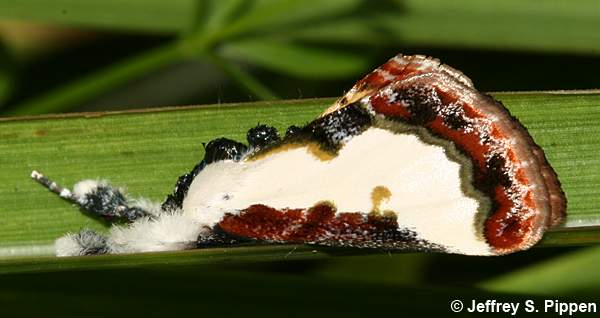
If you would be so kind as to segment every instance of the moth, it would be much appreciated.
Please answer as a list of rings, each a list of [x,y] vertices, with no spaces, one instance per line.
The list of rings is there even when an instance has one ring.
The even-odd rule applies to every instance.
[[[397,55],[359,81],[342,97],[311,122],[301,127],[291,126],[281,137],[275,128],[260,124],[248,131],[246,144],[221,137],[206,144],[204,158],[189,172],[179,177],[174,190],[162,204],[128,197],[124,191],[103,181],[85,180],[78,182],[72,190],[60,186],[35,170],[32,178],[83,210],[114,223],[107,234],[87,230],[66,234],[55,242],[56,255],[60,256],[178,250],[252,242],[300,243],[343,247],[447,252],[470,255],[501,255],[528,249],[540,240],[546,229],[560,224],[565,219],[566,199],[556,174],[525,128],[499,102],[475,89],[470,79],[457,70],[428,57]]]

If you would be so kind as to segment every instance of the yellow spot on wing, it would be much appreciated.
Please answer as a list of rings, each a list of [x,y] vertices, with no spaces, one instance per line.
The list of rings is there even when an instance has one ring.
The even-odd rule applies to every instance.
[[[390,190],[387,187],[383,186],[377,186],[372,190],[371,194],[371,198],[373,206],[372,208],[372,212],[376,212],[376,213],[380,211],[380,206],[383,201],[389,201],[390,198],[392,194]]]

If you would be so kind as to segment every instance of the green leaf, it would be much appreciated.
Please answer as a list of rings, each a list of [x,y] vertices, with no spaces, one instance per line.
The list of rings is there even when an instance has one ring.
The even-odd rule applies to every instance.
[[[143,54],[61,86],[57,89],[34,97],[15,107],[13,114],[29,114],[66,111],[104,94],[129,81],[140,78],[163,67],[205,54],[219,54],[213,49],[221,47],[226,55],[283,73],[299,77],[324,79],[335,78],[362,73],[369,70],[364,53],[365,46],[429,45],[438,46],[573,52],[584,54],[597,54],[600,50],[600,35],[594,31],[600,27],[600,11],[596,2],[591,0],[580,1],[575,5],[556,0],[542,2],[531,0],[505,0],[492,3],[473,0],[445,1],[401,1],[395,6],[387,2],[375,4],[358,0],[314,0],[304,1],[282,0],[260,0],[243,2],[238,0],[197,2],[192,0],[158,1],[127,0],[89,1],[59,0],[50,5],[40,0],[0,1],[0,17],[15,19],[30,19],[79,26],[133,30],[144,32],[179,32],[182,36],[178,42]],[[357,47],[333,50],[321,49],[297,41],[352,45]],[[160,50],[171,50],[171,54],[166,60]],[[246,81],[234,78],[239,83],[259,82],[254,79]]]
[[[207,21],[194,21],[194,28],[187,26],[184,36],[177,41],[116,63],[110,67],[88,75],[39,96],[35,96],[12,108],[7,114],[16,115],[63,112],[108,92],[115,88],[128,82],[142,77],[149,73],[176,63],[200,56],[213,56],[213,46],[228,41],[230,37],[238,36],[264,28],[275,31],[280,27],[322,18],[351,10],[358,2],[357,0],[343,0],[333,1],[313,0],[302,2],[283,0],[260,0],[243,3],[236,0],[212,1],[205,3],[201,9],[206,9]],[[248,54],[276,53],[282,54],[281,59],[294,58],[301,58],[300,62],[331,63],[330,72],[324,75],[325,79],[360,73],[365,68],[364,57],[345,53],[338,53],[333,51],[267,43],[267,47],[258,42]],[[272,99],[275,95],[255,79],[228,61],[213,59],[233,80],[252,92],[255,96],[265,99]],[[264,58],[255,57],[255,61],[298,76],[318,76],[315,71],[319,69],[319,65],[311,65],[304,69],[291,65],[294,61],[282,61],[274,63],[265,63]],[[322,10],[311,10],[309,6],[319,6]],[[102,10],[98,9],[98,14],[102,16]],[[172,6],[178,6],[176,1]],[[240,10],[249,7],[246,11]],[[186,10],[195,11],[190,8]]]
[[[270,246],[259,246],[220,248],[152,253],[140,253],[133,255],[98,255],[98,257],[76,257],[58,258],[51,256],[46,256],[11,258],[0,259],[0,275],[17,273],[40,272],[50,272],[76,270],[101,269],[120,269],[133,268],[141,266],[159,266],[168,262],[171,266],[229,264],[244,264],[265,262],[322,259],[329,256],[325,251],[320,251],[307,246],[276,245]]]
[[[581,215],[583,216],[570,220],[566,227],[550,230],[548,235],[544,236],[538,245],[546,247],[567,246],[573,246],[589,244],[595,244],[600,242],[600,229],[598,217],[588,217]]]
[[[173,108],[106,113],[92,113],[1,119],[0,124],[0,164],[3,172],[0,177],[0,255],[47,253],[53,240],[67,232],[87,227],[103,230],[103,226],[95,220],[83,215],[70,205],[41,187],[28,177],[33,169],[41,171],[61,184],[71,186],[79,180],[87,178],[103,178],[117,185],[126,186],[131,194],[161,201],[170,193],[179,175],[190,170],[203,156],[202,144],[220,136],[244,141],[247,130],[259,123],[273,124],[281,132],[291,125],[301,125],[313,119],[331,103],[332,99],[285,101]],[[600,94],[592,92],[539,92],[535,93],[494,93],[524,124],[538,143],[545,149],[548,159],[558,173],[569,201],[567,223],[569,227],[582,225],[599,226],[600,186],[600,129],[596,123],[600,121]],[[598,242],[598,236],[589,236],[567,240],[567,245]],[[563,232],[553,231],[548,234],[546,239]],[[554,240],[551,245],[562,245]]]
[[[0,40],[0,110],[3,108],[5,100],[9,97],[12,92],[14,84],[13,83],[14,80],[13,65],[15,62],[13,58],[5,48],[2,42]]]
[[[210,33],[220,29],[227,25],[234,17],[235,13],[241,9],[248,2],[245,0],[214,0],[212,1],[207,1],[203,2],[203,6],[207,9],[202,18],[206,20],[198,22],[202,22],[200,31],[203,33]]]
[[[219,50],[222,55],[228,58],[239,60],[247,63],[254,64],[279,72],[299,77],[323,79],[338,78],[363,72],[368,66],[367,56],[340,51],[318,48],[272,40],[262,39],[248,39],[225,44]]]
[[[246,89],[250,93],[262,100],[271,100],[278,99],[274,93],[244,70],[233,63],[212,54],[205,54],[208,60],[217,66],[233,80]]]
[[[600,247],[596,246],[563,255],[559,257],[518,270],[499,277],[493,278],[480,284],[481,287],[488,291],[543,295],[560,296],[572,296],[577,293],[581,294],[589,291],[593,291],[597,294],[600,284],[600,271],[596,270],[600,260]]]
[[[258,31],[278,32],[283,28],[292,26],[301,27],[312,21],[324,18],[330,19],[353,10],[362,1],[358,0],[307,0],[303,1],[287,0],[254,0],[248,10],[236,20],[221,31],[219,37],[222,38],[246,34]]]
[[[480,47],[498,49],[517,49],[526,50],[574,52],[585,54],[598,54],[600,50],[600,33],[596,32],[600,27],[600,3],[593,0],[586,0],[574,2],[558,0],[543,1],[527,0],[507,0],[490,2],[474,0],[447,1],[441,0],[422,1],[418,0],[398,1],[403,11],[401,15],[390,13],[380,16],[378,20],[381,26],[394,33],[397,40],[414,45],[427,45],[461,47]]]
[[[598,54],[600,50],[600,35],[594,31],[600,28],[600,6],[596,0],[579,0],[575,5],[570,1],[554,0],[541,1],[531,0],[503,0],[491,2],[474,0],[439,1],[401,0],[396,7],[356,0],[313,0],[305,1],[283,0],[246,1],[247,11],[228,26],[223,35],[239,35],[247,32],[278,33],[293,25],[293,32],[303,33],[304,28],[312,28],[313,20],[328,19],[333,24],[345,14],[352,14],[356,17],[366,16],[380,26],[379,35],[386,38],[384,44],[452,46],[505,49],[510,48],[524,50],[575,52],[585,54]],[[218,16],[218,10],[212,11],[198,11],[196,0],[175,0],[171,1],[149,0],[56,0],[50,5],[45,0],[9,0],[0,2],[0,18],[41,21],[93,28],[105,28],[146,32],[179,32],[191,30],[199,17]]]
[[[0,2],[0,17],[5,19],[22,20],[30,20],[42,22],[65,24],[76,26],[123,30],[136,30],[155,33],[178,32],[190,29],[193,25],[196,11],[197,0],[172,0],[168,1],[158,0],[54,0],[50,2],[43,0],[6,0]]]
[[[334,44],[373,45],[373,46],[392,45],[389,41],[389,36],[379,30],[377,30],[371,26],[377,23],[371,19],[360,17],[351,17],[349,18],[335,19],[323,21],[319,23],[312,23],[300,28],[294,28],[283,30],[275,36],[279,39],[290,39],[304,41],[316,42],[329,45]]]
[[[114,64],[106,68],[69,83],[45,94],[27,100],[8,111],[8,115],[17,115],[51,113],[66,111],[70,109],[74,106],[80,104],[109,91],[132,80],[140,77],[149,72],[171,64],[181,59],[183,55],[182,50],[177,44],[171,44],[148,51],[140,55]]]
[[[2,109],[4,105],[4,101],[7,99],[11,92],[13,87],[12,78],[11,74],[9,73],[4,69],[0,68],[0,109]]]
[[[396,315],[399,311],[404,316],[435,316],[449,312],[448,305],[451,299],[471,299],[477,297],[521,301],[522,297],[514,297],[462,287],[454,288],[422,285],[411,287],[400,286],[383,283],[378,284],[314,277],[297,273],[276,272],[254,267],[236,268],[220,267],[176,266],[168,263],[147,268],[116,270],[66,271],[61,272],[3,275],[0,290],[3,317],[170,317],[174,316],[197,317],[299,317],[360,317]],[[298,268],[303,264],[294,263]]]

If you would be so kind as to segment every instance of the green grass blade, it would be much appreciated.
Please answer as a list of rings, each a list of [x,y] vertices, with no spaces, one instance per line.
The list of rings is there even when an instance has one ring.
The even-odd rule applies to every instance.
[[[12,258],[0,259],[0,275],[16,273],[37,272],[47,272],[94,269],[120,269],[144,266],[162,265],[166,263],[177,266],[186,265],[192,265],[197,266],[211,264],[243,264],[263,262],[322,259],[329,256],[326,252],[307,246],[282,245],[276,246],[262,246],[217,248],[171,252],[149,253],[140,253],[133,255],[101,255],[97,257],[78,257],[58,258],[51,256]]]
[[[600,284],[600,271],[594,270],[580,270],[583,269],[596,269],[597,265],[600,261],[600,247],[598,246],[566,254],[556,258],[521,269],[514,272],[491,279],[480,284],[481,287],[488,291],[559,296],[572,296],[576,293],[584,293],[588,290],[596,290]]]
[[[172,0],[168,1],[158,0],[55,0],[51,1],[39,0],[6,0],[0,2],[0,18],[19,20],[27,20],[87,27],[124,30],[136,30],[154,33],[180,32],[190,29],[193,25],[197,4],[197,0]]]
[[[15,62],[13,57],[4,46],[2,42],[0,42],[0,111],[4,106],[5,100],[9,97],[12,92],[14,85],[14,80],[15,76],[14,71],[14,64]]]
[[[61,112],[69,110],[74,106],[92,99],[130,81],[141,77],[150,72],[183,59],[183,54],[178,45],[174,44],[170,44],[149,51],[139,55],[114,64],[107,68],[79,79],[40,96],[37,96],[18,105],[9,110],[6,114],[11,115],[37,114]]]
[[[241,9],[248,2],[245,0],[217,0],[215,1],[206,1],[203,6],[208,6],[207,13],[203,17],[205,21],[198,21],[201,27],[201,31],[204,33],[209,33],[214,32],[225,26],[234,18],[235,13]]]
[[[13,84],[12,81],[12,76],[5,70],[1,68],[0,69],[0,109],[2,109],[4,101],[8,97],[11,92]]]
[[[586,54],[598,54],[600,50],[600,33],[596,32],[600,27],[600,3],[593,0],[585,0],[575,2],[556,0],[545,1],[525,0],[505,0],[492,2],[473,0],[445,1],[441,0],[423,1],[419,0],[398,1],[404,12],[401,17],[391,14],[379,18],[380,24],[397,35],[397,39],[402,42],[420,45],[479,47],[498,49],[511,49],[572,52]]]
[[[320,23],[312,23],[300,28],[283,30],[276,35],[277,38],[314,42],[328,45],[337,44],[370,45],[379,46],[383,43],[389,43],[390,37],[373,27],[376,23],[371,19],[363,17],[350,17],[324,21]]]
[[[216,54],[214,47],[219,48],[226,56],[250,62],[275,71],[300,77],[323,78],[335,78],[365,72],[368,68],[367,56],[343,50],[318,49],[305,43],[299,44],[296,40],[357,45],[428,45],[460,47],[507,48],[597,54],[600,50],[600,13],[598,2],[587,0],[578,2],[576,6],[562,1],[505,0],[492,3],[473,0],[447,1],[401,1],[399,6],[361,4],[359,0],[344,0],[326,1],[257,0],[243,3],[235,0],[225,2],[211,1],[197,6],[192,0],[158,1],[124,0],[90,1],[60,0],[49,5],[41,0],[0,1],[0,17],[16,19],[40,19],[51,22],[99,27],[107,27],[114,22],[114,28],[148,30],[183,31],[180,41],[129,59],[16,105],[12,114],[33,114],[65,111],[110,91],[116,87],[163,67],[208,52]]]
[[[550,230],[547,235],[545,235],[538,245],[544,247],[569,246],[574,246],[592,244],[598,244],[600,240],[600,222],[597,222],[597,219],[590,220],[585,218],[580,217],[576,222],[573,216],[570,221],[566,226]],[[581,226],[577,226],[577,222],[585,222],[589,224],[593,224],[595,225]]]
[[[368,60],[366,56],[359,54],[306,46],[278,41],[263,39],[249,39],[225,44],[220,50],[220,53],[229,58],[239,60],[268,68],[275,71],[298,77],[324,79],[342,77],[362,73],[368,66]]]
[[[273,100],[278,99],[277,95],[246,71],[234,63],[220,57],[216,55],[207,53],[205,55],[212,63],[218,67],[235,82],[259,99],[264,100]]]
[[[306,24],[319,19],[330,18],[349,12],[359,4],[361,0],[307,0],[303,1],[287,0],[257,0],[251,2],[252,6],[241,16],[226,27],[219,31],[219,38],[228,37],[260,31],[269,33],[274,31],[277,32],[283,28],[294,27],[302,27]]]
[[[421,316],[433,317],[449,312],[448,305],[452,299],[472,299],[476,297],[509,301],[523,301],[522,297],[514,297],[462,287],[453,288],[425,285],[410,287],[380,283],[376,284],[285,273],[277,273],[248,269],[231,269],[165,265],[159,268],[154,267],[131,270],[103,270],[3,275],[0,287],[0,300],[3,316],[12,317],[168,317],[176,316],[211,317],[302,317],[352,317],[387,316],[401,312],[402,316],[416,317]]]
[[[595,55],[600,51],[600,4],[594,0],[580,0],[575,3],[561,0],[504,0],[491,2],[474,0],[445,1],[441,0],[400,0],[397,6],[377,6],[365,1],[347,0],[322,1],[263,0],[254,5],[240,18],[223,30],[229,35],[260,31],[266,33],[293,26],[293,32],[304,33],[303,28],[313,28],[305,22],[326,18],[333,24],[344,14],[367,17],[384,30],[378,29],[379,36],[385,36],[385,44],[455,46],[483,48],[570,52]],[[192,29],[197,18],[197,3],[193,0],[175,0],[171,1],[151,0],[57,0],[50,3],[43,0],[9,0],[0,2],[0,18],[40,21],[78,26],[147,32],[178,33]],[[350,43],[356,43],[356,38],[346,37]],[[366,34],[361,31],[355,35],[360,38]],[[340,31],[345,26],[341,18]]]
[[[332,99],[284,101],[174,108],[124,112],[79,114],[0,119],[0,166],[3,172],[0,177],[0,252],[5,255],[13,253],[40,253],[56,238],[68,231],[79,231],[83,226],[101,230],[105,229],[100,223],[83,215],[71,206],[45,190],[28,177],[32,169],[40,170],[60,183],[69,187],[82,178],[104,178],[117,185],[127,186],[130,193],[160,201],[171,191],[178,176],[192,168],[203,156],[202,143],[221,136],[244,141],[246,131],[258,123],[272,124],[282,132],[290,125],[300,125],[309,121],[326,108]],[[600,126],[600,94],[592,92],[569,92],[561,93],[540,92],[536,93],[502,93],[494,94],[524,123],[536,140],[545,150],[548,158],[558,173],[569,200],[567,225],[571,227],[584,225],[595,226],[600,225],[600,159]],[[546,236],[547,245],[568,245],[598,242],[597,229],[591,229],[591,235],[582,232],[563,241],[550,238],[560,232],[553,232]]]

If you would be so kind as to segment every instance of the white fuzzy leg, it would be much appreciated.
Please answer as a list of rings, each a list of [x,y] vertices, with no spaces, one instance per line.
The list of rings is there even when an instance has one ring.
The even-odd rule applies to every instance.
[[[89,229],[85,229],[77,233],[69,233],[56,240],[55,245],[55,254],[58,256],[73,256],[97,254],[103,254],[108,252],[107,247],[107,241],[105,237]]]
[[[55,250],[57,256],[70,256],[107,253],[111,254],[179,250],[194,248],[200,234],[208,235],[211,231],[208,227],[193,221],[179,211],[176,212],[166,212],[153,219],[147,218],[141,218],[128,225],[113,225],[108,235],[104,236],[88,230],[75,234],[67,234],[56,241]]]
[[[194,248],[198,239],[199,235],[210,232],[209,228],[192,220],[179,211],[163,213],[154,219],[142,218],[126,226],[113,226],[110,231],[107,241],[109,253],[126,253],[180,250]]]

